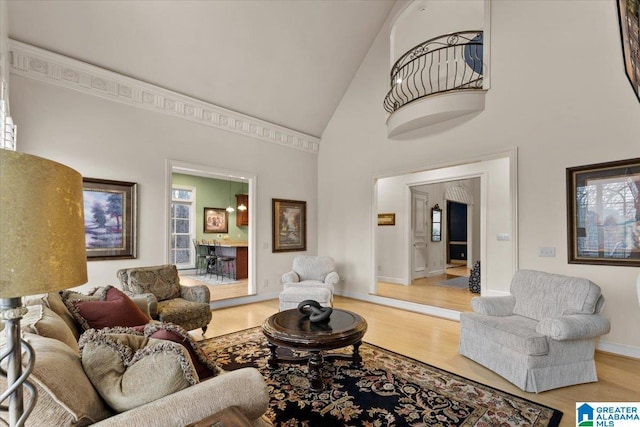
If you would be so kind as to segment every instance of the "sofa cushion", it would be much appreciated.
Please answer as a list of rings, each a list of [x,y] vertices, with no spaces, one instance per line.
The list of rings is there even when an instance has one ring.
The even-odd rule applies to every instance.
[[[65,344],[55,339],[24,332],[23,337],[33,348],[36,356],[34,369],[29,378],[35,385],[38,393],[37,401],[32,413],[27,421],[27,425],[38,426],[85,426],[109,417],[112,413],[98,394],[85,374],[79,359],[78,353]],[[0,389],[6,390],[5,378],[0,376]],[[25,401],[30,398],[29,393],[25,389]],[[2,417],[8,415],[3,412]]]
[[[75,300],[71,302],[71,312],[77,321],[85,331],[94,328],[97,329],[107,327],[122,326],[126,327],[144,325],[151,320],[130,298],[117,288],[108,286],[104,295],[104,300]]]
[[[536,320],[557,317],[567,314],[592,314],[596,312],[597,303],[601,292],[599,286],[586,279],[530,270],[520,270],[513,276],[510,291],[517,298],[513,313]]]
[[[132,269],[128,271],[128,283],[130,291],[136,294],[153,293],[159,301],[180,297],[180,285],[176,265],[167,265],[165,266],[158,266]]]
[[[510,316],[487,316],[475,313],[465,312],[460,314],[461,328],[466,328],[471,331],[476,335],[486,340],[494,342],[523,354],[528,355],[546,355],[549,351],[549,345],[546,337],[536,331],[538,321],[521,316],[514,315]]]
[[[194,328],[200,327],[200,325],[207,325],[211,319],[211,308],[209,303],[202,303],[190,301],[180,298],[174,298],[167,300],[158,302],[157,310],[158,312],[158,320],[163,322],[174,323],[181,325],[186,325],[190,323],[197,324]]]
[[[62,318],[49,308],[43,305],[33,305],[27,307],[29,311],[28,315],[23,317],[21,323],[21,329],[41,336],[55,339],[67,345],[76,352],[78,352],[78,346],[77,341],[73,333],[66,324]]]
[[[99,330],[90,329],[81,336],[79,343],[82,364],[88,377],[105,401],[117,412],[126,411],[176,392],[199,382],[196,370],[190,360],[189,353],[183,345],[174,342],[146,337],[129,328],[107,328]]]

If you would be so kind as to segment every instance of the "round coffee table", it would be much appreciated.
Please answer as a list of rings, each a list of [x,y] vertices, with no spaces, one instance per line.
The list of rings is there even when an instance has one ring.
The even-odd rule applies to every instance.
[[[359,347],[362,339],[367,329],[367,324],[364,318],[357,314],[346,310],[334,309],[328,322],[316,323],[310,322],[309,317],[300,313],[296,308],[279,312],[266,319],[261,327],[267,340],[271,353],[268,363],[270,367],[277,367],[279,362],[296,363],[308,362],[308,371],[312,390],[317,391],[323,389],[321,370],[325,359],[342,359],[351,360],[356,363],[360,363]],[[278,355],[277,351],[278,347],[307,351],[311,354],[307,357],[297,357]],[[352,355],[340,354],[322,354],[323,351],[345,347],[353,344],[353,351]]]

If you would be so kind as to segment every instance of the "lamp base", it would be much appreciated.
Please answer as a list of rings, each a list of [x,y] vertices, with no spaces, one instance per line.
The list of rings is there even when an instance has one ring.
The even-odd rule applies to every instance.
[[[0,298],[0,316],[5,324],[5,329],[7,349],[0,358],[0,363],[7,359],[7,370],[0,369],[2,375],[7,378],[7,388],[0,396],[0,403],[4,403],[8,399],[8,405],[1,405],[0,410],[9,412],[9,426],[22,426],[32,411],[37,398],[35,386],[26,379],[32,371],[35,363],[34,351],[30,344],[22,339],[20,333],[20,319],[27,313],[27,309],[22,304],[22,299],[18,298]],[[23,386],[29,390],[31,397],[25,410],[23,395]],[[22,353],[23,349],[26,356],[26,365],[23,372],[22,359]]]

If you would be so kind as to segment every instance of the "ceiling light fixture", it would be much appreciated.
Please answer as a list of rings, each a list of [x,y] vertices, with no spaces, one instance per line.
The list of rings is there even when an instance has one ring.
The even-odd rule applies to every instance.
[[[242,202],[241,203],[237,208],[240,211],[246,211],[247,209],[246,205]],[[244,181],[242,181],[242,194],[246,194],[244,192]]]
[[[227,206],[226,211],[230,213],[235,211],[231,204],[231,178],[229,175],[229,184],[228,201],[228,208]]]

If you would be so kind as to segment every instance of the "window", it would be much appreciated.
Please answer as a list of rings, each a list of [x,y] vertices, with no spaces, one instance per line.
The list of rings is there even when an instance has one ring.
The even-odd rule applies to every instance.
[[[195,237],[195,188],[191,187],[177,186],[172,186],[172,193],[171,216],[171,253],[170,257],[171,263],[175,264],[178,269],[191,268],[195,268],[195,250],[192,241]]]

